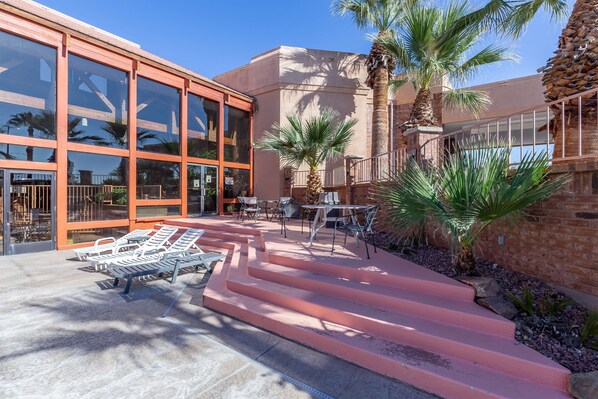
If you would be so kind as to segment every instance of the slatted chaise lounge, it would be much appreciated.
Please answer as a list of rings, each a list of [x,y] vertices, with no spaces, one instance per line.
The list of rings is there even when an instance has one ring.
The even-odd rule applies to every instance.
[[[90,256],[96,256],[108,253],[114,253],[118,252],[124,248],[131,246],[132,244],[130,240],[141,238],[149,235],[153,231],[150,229],[146,230],[135,230],[117,239],[113,237],[99,238],[101,239],[96,240],[93,246],[75,249],[74,251],[79,260],[84,260]]]
[[[180,256],[188,255],[191,248],[195,248],[195,250],[201,253],[204,252],[194,243],[204,234],[205,230],[189,228],[171,245],[167,248],[161,251],[147,254],[136,253],[108,260],[105,265],[109,268],[117,266],[128,266],[138,264],[154,262],[162,258],[166,255],[170,255],[174,254]]]
[[[169,244],[169,240],[178,230],[178,228],[174,226],[163,226],[146,241],[139,245],[131,245],[131,247],[136,249],[97,256],[87,258],[97,270],[111,261],[119,258],[123,258],[134,254],[141,256],[153,253],[157,253],[162,250],[165,250]]]
[[[225,255],[218,253],[195,253],[181,257],[175,254],[167,254],[161,259],[150,263],[127,266],[120,266],[112,268],[108,271],[116,278],[112,286],[118,286],[120,279],[126,279],[127,281],[124,292],[125,295],[129,293],[133,278],[157,274],[161,277],[162,273],[172,272],[171,283],[175,283],[178,274],[181,268],[190,267],[195,267],[196,271],[201,266],[205,268],[211,273],[212,269],[212,264],[224,259]]]

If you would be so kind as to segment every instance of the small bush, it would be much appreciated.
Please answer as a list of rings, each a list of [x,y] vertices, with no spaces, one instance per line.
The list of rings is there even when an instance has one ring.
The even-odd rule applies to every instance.
[[[519,297],[510,292],[507,292],[508,297],[513,301],[517,308],[524,311],[531,316],[536,314],[537,309],[534,303],[534,299],[531,290],[527,289],[523,289],[522,293],[522,297]]]
[[[591,349],[598,350],[598,312],[592,311],[587,317],[584,323],[583,328],[580,334],[580,340],[582,344],[586,347]]]
[[[553,317],[572,303],[570,300],[566,300],[560,301],[555,298],[546,291],[544,298],[541,299],[539,305],[539,310],[542,315],[550,317]]]

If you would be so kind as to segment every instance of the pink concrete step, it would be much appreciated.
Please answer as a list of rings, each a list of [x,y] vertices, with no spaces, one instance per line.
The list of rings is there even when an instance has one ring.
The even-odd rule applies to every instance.
[[[425,315],[425,317],[445,323],[468,328],[472,330],[505,337],[513,337],[515,329],[514,323],[495,314],[483,308],[471,301],[463,301],[450,298],[440,298],[436,296],[407,290],[400,288],[392,288],[374,283],[367,283],[319,274],[308,271],[267,263],[262,260],[261,263],[249,263],[249,275],[257,278],[274,282],[288,286],[355,301],[390,311],[396,311],[417,316]]]
[[[400,313],[393,313],[348,301],[306,291],[235,275],[228,278],[226,287],[231,291],[282,307],[362,331],[366,334],[421,348],[432,352],[466,360],[503,372],[545,384],[554,384],[561,386],[569,372],[534,351],[518,343],[513,339],[502,338],[481,333],[475,334],[468,330]]]
[[[382,374],[387,375],[449,399],[514,398],[570,399],[564,388],[558,389],[541,384],[507,375],[469,362],[434,353],[414,347],[366,335],[359,331],[322,320],[317,318],[269,304],[262,301],[225,290],[220,283],[212,284],[213,275],[204,294],[204,305],[210,308],[317,349],[334,355]]]
[[[233,239],[226,230],[219,229],[213,235],[209,229],[199,242],[200,246],[220,248],[227,251],[227,259],[216,268],[204,292],[204,305],[234,317],[378,372],[396,378],[447,398],[568,398],[565,388],[568,372],[525,346],[516,346],[514,340],[470,330],[423,317],[426,313],[415,315],[367,305],[354,303],[351,298],[341,297],[352,290],[367,297],[383,290],[383,296],[394,296],[393,289],[376,281],[367,283],[332,275],[319,275],[314,271],[271,264],[270,242],[265,243],[262,237],[245,231]],[[421,298],[435,296],[415,291]],[[417,278],[434,281],[422,274]],[[272,279],[274,273],[284,275]],[[342,287],[330,289],[336,283]],[[297,257],[305,260],[301,254]]]
[[[510,374],[545,384],[563,385],[569,375],[567,370],[533,350],[516,342],[513,337],[507,338],[474,332],[470,330],[448,325],[431,320],[379,309],[358,303],[257,279],[249,276],[245,273],[243,262],[251,263],[256,258],[254,249],[249,246],[247,256],[242,255],[237,272],[227,278],[227,289],[269,303],[362,331],[370,335],[420,347],[427,350],[467,360]]]
[[[467,301],[473,301],[475,294],[474,290],[470,287],[448,278],[429,279],[427,274],[423,275],[417,275],[404,272],[398,267],[391,272],[381,273],[363,268],[358,268],[344,264],[340,258],[336,263],[330,263],[306,261],[300,257],[283,256],[276,252],[272,251],[268,244],[269,254],[269,262],[283,266],[334,277],[343,278],[348,280],[380,285],[392,288],[402,288],[429,294],[444,298],[449,298]],[[397,257],[397,262],[401,259]]]

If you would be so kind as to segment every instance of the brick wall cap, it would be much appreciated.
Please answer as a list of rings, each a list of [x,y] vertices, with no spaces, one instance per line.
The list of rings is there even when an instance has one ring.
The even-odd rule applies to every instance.
[[[442,127],[434,126],[417,126],[406,130],[402,135],[407,136],[416,133],[438,134],[442,134],[443,133],[443,129]]]

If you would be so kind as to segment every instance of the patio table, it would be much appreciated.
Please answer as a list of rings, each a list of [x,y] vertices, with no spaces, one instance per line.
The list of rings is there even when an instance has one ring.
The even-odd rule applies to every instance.
[[[312,226],[310,234],[310,245],[312,244],[318,231],[321,227],[325,225],[328,220],[328,213],[333,210],[343,211],[345,214],[341,217],[345,217],[347,210],[352,217],[353,211],[358,210],[366,209],[368,207],[364,205],[340,204],[321,204],[319,205],[303,205],[302,208],[312,210],[316,210],[316,214],[312,223]],[[336,222],[341,216],[334,216]]]

